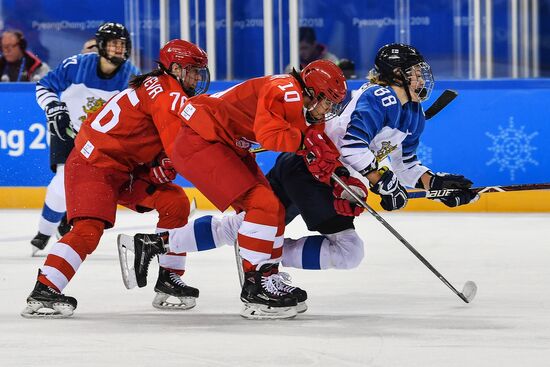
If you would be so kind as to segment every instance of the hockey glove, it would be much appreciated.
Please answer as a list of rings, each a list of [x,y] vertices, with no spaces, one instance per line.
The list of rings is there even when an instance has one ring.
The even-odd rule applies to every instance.
[[[435,173],[430,179],[430,190],[453,189],[467,189],[471,187],[473,183],[468,179],[461,175],[458,175],[446,173]]]
[[[471,203],[476,202],[479,198],[479,194],[471,190],[467,189],[459,189],[456,191],[451,193],[447,196],[442,198],[437,199],[433,199],[433,200],[441,202],[449,207],[454,207]]]
[[[446,173],[437,173],[430,178],[430,190],[453,189],[457,189],[457,191],[451,193],[446,197],[432,200],[439,201],[449,207],[454,207],[474,202],[479,199],[479,194],[476,193],[469,189],[472,185],[473,182],[461,175],[457,175]]]
[[[76,132],[72,128],[67,106],[64,102],[52,101],[47,105],[45,110],[48,123],[49,130],[51,135],[56,136],[61,140],[64,141],[72,139],[76,136]]]
[[[338,159],[339,154],[323,137],[322,133],[313,129],[309,129],[305,135],[302,149],[297,152],[297,154],[303,156],[306,162],[306,166],[315,178],[320,181],[329,184],[331,175],[339,164]]]
[[[386,167],[382,167],[379,171],[382,175],[378,182],[371,187],[371,191],[381,196],[381,201],[380,203],[383,209],[387,211],[398,210],[404,208],[408,202],[407,193],[404,187],[399,182],[395,174]]]
[[[344,216],[358,216],[363,212],[364,208],[356,203],[355,199],[340,185],[331,179],[331,185],[333,186],[334,204],[335,209],[338,214]],[[334,171],[344,183],[348,185],[353,192],[364,201],[368,195],[368,190],[361,180],[350,176],[349,172],[345,167],[341,166]]]
[[[157,165],[150,168],[149,177],[152,182],[156,184],[163,184],[168,183],[172,181],[176,178],[176,172],[172,162],[167,156],[162,156],[157,159]]]

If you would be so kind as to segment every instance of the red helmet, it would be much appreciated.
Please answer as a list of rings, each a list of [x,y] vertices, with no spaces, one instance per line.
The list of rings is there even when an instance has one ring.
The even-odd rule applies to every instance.
[[[170,71],[171,67],[175,63],[187,72],[191,68],[197,69],[200,74],[200,79],[196,86],[185,86],[185,75],[180,79],[176,77],[184,89],[190,96],[204,93],[208,88],[210,81],[210,74],[207,66],[208,60],[206,52],[196,45],[187,41],[179,39],[175,39],[168,42],[160,51],[159,63],[165,71],[174,76]]]
[[[325,115],[325,121],[339,115],[343,107],[343,102],[347,93],[347,87],[346,80],[341,69],[331,61],[325,60],[317,60],[310,63],[301,70],[300,76],[304,83],[306,88],[305,92],[315,101],[324,98],[331,102],[333,106],[330,112]]]
[[[313,89],[313,96],[317,98],[322,95],[333,103],[338,104],[342,102],[346,96],[347,90],[346,80],[340,68],[332,62],[327,60],[317,60],[310,63],[302,69],[300,75],[305,84],[308,89]]]

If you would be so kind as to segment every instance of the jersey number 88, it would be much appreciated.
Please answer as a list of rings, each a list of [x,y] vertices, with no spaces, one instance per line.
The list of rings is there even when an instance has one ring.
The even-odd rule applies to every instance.
[[[381,99],[382,104],[385,108],[389,106],[397,103],[397,100],[395,96],[391,94],[390,90],[386,88],[381,87],[374,91],[374,95],[380,97],[380,96],[384,96],[385,94],[389,94],[389,95],[382,98]]]

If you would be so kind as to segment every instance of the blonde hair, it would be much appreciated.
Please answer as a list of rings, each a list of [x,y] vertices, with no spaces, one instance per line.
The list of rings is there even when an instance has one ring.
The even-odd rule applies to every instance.
[[[390,84],[380,79],[380,74],[375,68],[371,68],[368,73],[367,78],[371,84],[377,84],[383,86],[387,86]]]

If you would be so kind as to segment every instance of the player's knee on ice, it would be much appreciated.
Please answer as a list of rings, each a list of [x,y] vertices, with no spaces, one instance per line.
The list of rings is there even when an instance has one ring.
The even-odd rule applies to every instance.
[[[354,229],[348,229],[341,232],[325,235],[330,241],[329,252],[330,250],[330,259],[334,269],[349,269],[356,268],[362,261],[364,257],[364,244],[362,240]]]

